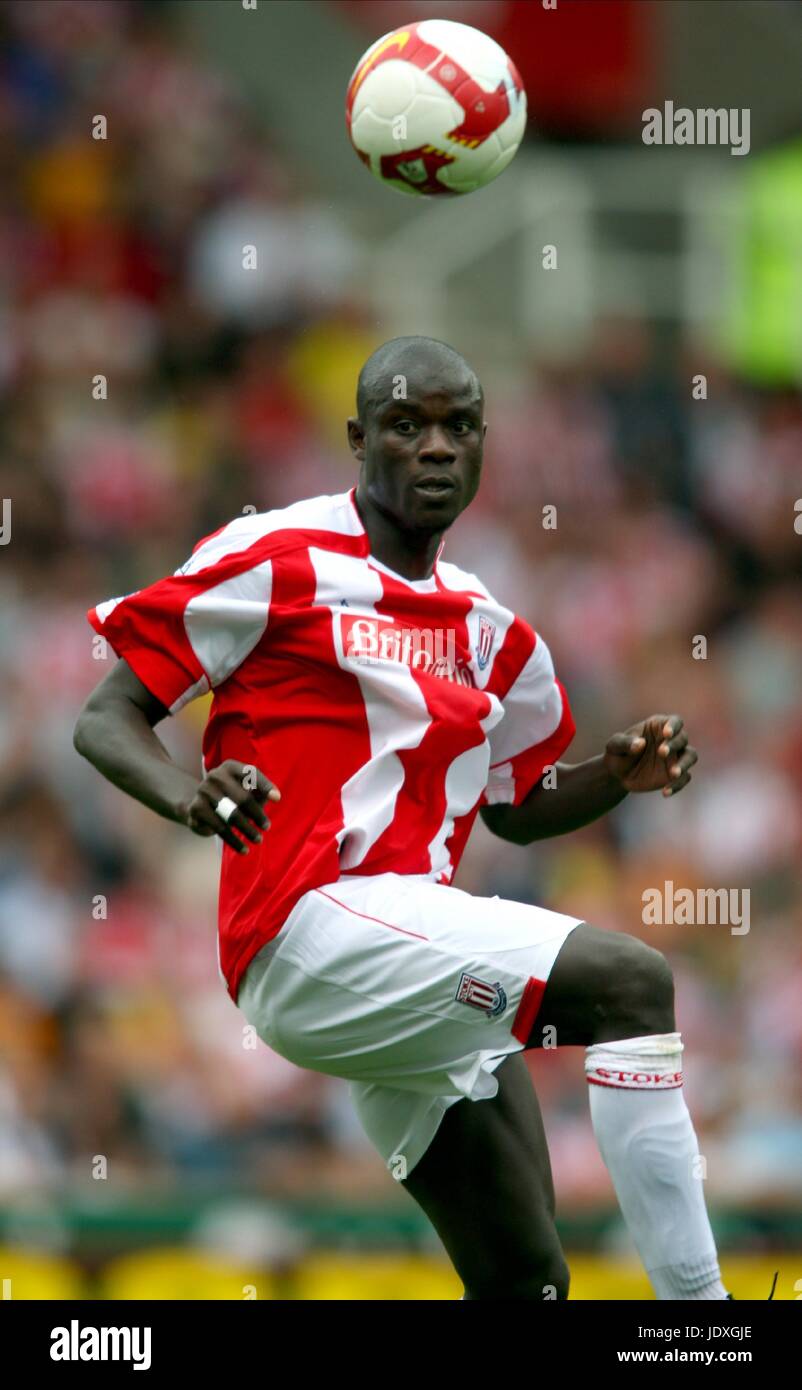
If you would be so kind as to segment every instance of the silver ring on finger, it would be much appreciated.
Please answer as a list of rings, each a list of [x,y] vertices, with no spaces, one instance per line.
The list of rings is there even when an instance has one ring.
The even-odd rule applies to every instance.
[[[233,814],[238,808],[234,800],[228,796],[224,796],[215,804],[215,812],[223,821],[227,823]]]

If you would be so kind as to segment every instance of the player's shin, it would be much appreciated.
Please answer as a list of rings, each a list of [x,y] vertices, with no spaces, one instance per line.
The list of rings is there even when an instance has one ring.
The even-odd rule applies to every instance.
[[[594,1044],[586,1049],[586,1073],[589,1084],[591,1117],[597,1142],[612,1179],[622,1213],[659,1300],[724,1300],[728,1295],[721,1281],[717,1254],[703,1193],[703,1163],[682,1088],[682,1043],[678,1032]]]

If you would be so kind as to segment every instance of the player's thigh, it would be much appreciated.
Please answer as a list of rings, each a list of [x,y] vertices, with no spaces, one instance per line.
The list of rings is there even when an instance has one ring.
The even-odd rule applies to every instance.
[[[511,1055],[495,1070],[500,1089],[495,1097],[478,1101],[463,1099],[447,1110],[433,1141],[403,1184],[432,1221],[470,1297],[555,1297],[541,1292],[545,1286],[556,1285],[558,1298],[567,1295],[568,1272],[554,1223],[554,1191],[549,1154],[539,1105],[524,1058],[520,1053]]]

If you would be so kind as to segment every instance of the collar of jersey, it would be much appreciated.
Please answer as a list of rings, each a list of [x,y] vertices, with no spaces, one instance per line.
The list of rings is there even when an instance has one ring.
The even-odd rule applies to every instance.
[[[446,541],[442,538],[434,562],[434,567],[432,575],[426,579],[412,580],[393,570],[368,552],[365,557],[368,563],[399,582],[418,592],[437,592],[441,586],[438,574],[438,563]],[[368,536],[357,507],[355,499],[356,485],[347,493],[353,508],[354,514],[364,537],[368,542]]]

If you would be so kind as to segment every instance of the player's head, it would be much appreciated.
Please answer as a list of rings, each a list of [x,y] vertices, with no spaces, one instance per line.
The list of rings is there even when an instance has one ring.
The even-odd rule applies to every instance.
[[[483,392],[476,374],[459,353],[445,343],[425,337],[400,337],[383,344],[367,359],[360,373],[357,390],[357,417],[348,421],[349,443],[360,464],[360,489],[382,513],[404,530],[436,533],[449,527],[475,496],[480,478],[485,430]],[[422,486],[424,480],[431,484],[429,492]]]

